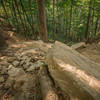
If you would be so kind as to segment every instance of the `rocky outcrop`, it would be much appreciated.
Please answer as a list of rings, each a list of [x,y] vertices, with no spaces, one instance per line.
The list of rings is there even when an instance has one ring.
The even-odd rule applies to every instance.
[[[77,43],[71,46],[74,50],[76,50],[80,48],[85,48],[86,46],[85,42],[79,42],[81,43]]]
[[[90,60],[86,57],[82,55],[76,51],[64,44],[59,42],[56,42],[50,50],[48,51],[46,59],[46,63],[48,64],[50,73],[55,82],[56,86],[60,87],[65,94],[69,95],[70,99],[71,100],[99,100],[100,98],[100,64],[97,64]]]

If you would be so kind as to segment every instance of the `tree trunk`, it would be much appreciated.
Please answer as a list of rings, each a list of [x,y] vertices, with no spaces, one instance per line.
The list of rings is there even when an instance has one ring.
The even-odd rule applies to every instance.
[[[53,0],[53,29],[54,41],[56,40],[56,27],[55,14],[55,0]]]
[[[11,6],[12,4],[12,9],[16,22],[17,23],[18,23],[17,14],[16,16],[16,11],[13,0],[12,2]]]
[[[35,12],[34,18],[37,22],[38,27],[39,25],[39,20],[38,22],[39,18],[38,5],[37,7],[38,1],[37,0],[33,0]],[[40,28],[36,27],[35,28],[34,40],[37,40],[39,36],[39,29]]]
[[[21,5],[22,9],[25,14],[27,21],[31,28],[34,35],[34,28],[32,24],[30,23],[29,18],[27,14],[24,6],[22,0],[20,0]]]
[[[70,23],[69,28],[69,38],[71,35],[71,29],[72,17],[72,9],[73,7],[71,3],[70,14],[70,21],[69,25]]]
[[[30,13],[32,21],[32,25],[31,26],[34,34],[34,29],[33,22],[34,24],[32,12],[31,6],[32,7],[31,5],[32,1],[30,0],[28,0],[29,8]]]
[[[23,22],[22,17],[20,13],[20,11],[18,7],[18,4],[16,0],[14,0],[15,5],[20,19],[21,24],[23,28],[25,36],[27,37],[26,33],[27,31]]]
[[[96,35],[98,26],[99,16],[98,16],[96,20],[95,29],[95,37]]]
[[[86,43],[90,42],[89,41],[89,28],[90,24],[91,14],[92,6],[91,8],[92,4],[92,0],[90,0],[89,6],[89,10],[87,20],[87,22],[85,34]]]
[[[9,25],[11,26],[8,16],[8,14],[5,7],[4,0],[1,0],[1,4],[5,13],[7,20]]]
[[[45,8],[45,0],[38,0],[38,4],[39,18],[39,29],[40,33],[39,31],[40,39],[43,40],[44,42],[48,42],[48,34],[47,30],[46,21]]]

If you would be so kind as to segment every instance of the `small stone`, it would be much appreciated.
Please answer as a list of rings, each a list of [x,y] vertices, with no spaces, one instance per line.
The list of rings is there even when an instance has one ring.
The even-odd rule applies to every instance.
[[[2,66],[0,64],[0,72],[2,70]]]
[[[16,67],[21,63],[18,61],[14,61],[12,64]]]
[[[31,62],[27,61],[26,63],[26,67],[27,65],[29,67],[31,64]]]
[[[26,71],[28,67],[25,63],[23,66],[24,71],[25,69]]]
[[[1,72],[1,75],[8,75],[7,68],[6,69],[4,65]]]
[[[0,83],[4,82],[4,77],[2,75],[0,78]]]
[[[28,72],[34,71],[35,69],[35,65],[34,64],[28,68],[27,71]]]
[[[11,68],[12,69],[8,71],[9,76],[12,77],[20,77],[20,76],[25,74],[24,70],[21,68],[13,68],[15,67]]]
[[[17,59],[14,57],[10,57],[8,60],[9,63],[11,63],[15,60]]]
[[[34,64],[27,69],[28,72],[33,71],[36,69],[40,68],[40,66],[44,65],[44,63],[40,61],[36,61],[38,62],[32,63]]]
[[[25,62],[23,59],[20,63],[21,67]]]
[[[22,59],[25,60],[29,58],[27,56],[23,56]]]
[[[8,70],[9,70],[13,67],[15,67],[13,65],[9,65],[7,69]]]
[[[9,65],[10,64],[6,61],[2,61],[2,66],[8,67]]]

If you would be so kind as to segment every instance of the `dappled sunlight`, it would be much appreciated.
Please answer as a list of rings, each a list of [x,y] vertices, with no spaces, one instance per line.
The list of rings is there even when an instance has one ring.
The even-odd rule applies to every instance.
[[[0,5],[0,100],[59,100],[100,100],[100,9],[99,4],[100,6],[100,0],[1,0]]]
[[[27,47],[27,45],[25,44],[21,44],[17,43],[19,44],[13,44],[9,47],[18,48],[23,47]]]
[[[37,53],[34,49],[31,49],[27,50],[23,52],[22,51],[22,55],[24,55],[28,53],[36,54]]]
[[[67,72],[70,72],[71,75],[72,73],[72,75],[77,77],[77,80],[75,81],[82,80],[80,81],[84,83],[84,84],[89,86],[93,89],[98,92],[100,92],[100,80],[98,80],[93,76],[90,75],[83,70],[79,69],[72,65],[68,64],[67,64],[61,60],[57,59],[54,60],[57,60],[58,63],[57,63],[60,67],[61,65],[61,69],[58,70],[62,70]],[[68,73],[64,73],[66,74]]]
[[[8,31],[8,34],[10,37],[14,36],[14,32],[10,31]]]
[[[58,100],[58,97],[54,94],[56,93],[52,93],[55,91],[50,91],[50,90],[46,93],[46,97],[45,95],[44,100]]]

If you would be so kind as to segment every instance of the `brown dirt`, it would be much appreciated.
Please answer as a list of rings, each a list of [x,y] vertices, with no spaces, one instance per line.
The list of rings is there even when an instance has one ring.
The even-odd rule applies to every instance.
[[[26,40],[25,37],[20,34],[17,33],[13,31],[15,29],[12,29],[12,32],[10,28],[6,27],[0,26],[0,46],[1,48],[6,46],[9,45],[10,45],[17,42],[21,41],[25,41]]]
[[[11,31],[10,30],[9,28],[4,28],[0,27],[0,63],[4,63],[2,62],[4,61],[8,62],[8,59],[15,57],[16,59],[16,53],[18,57],[21,53],[22,53],[27,50],[33,49],[33,47],[35,51],[36,49],[39,53],[36,54],[36,55],[32,53],[31,56],[35,56],[34,60],[36,59],[37,61],[43,59],[44,59],[45,55],[45,53],[39,49],[41,48],[42,50],[42,47],[46,50],[45,44],[44,47],[42,46],[39,48],[38,49],[39,45],[38,45],[33,41],[31,41],[25,42],[26,38],[18,34]],[[95,43],[90,45],[89,46],[88,44],[86,48],[82,48],[78,50],[80,53],[88,57],[90,57],[88,58],[98,63],[100,63],[100,43]],[[36,84],[38,86],[35,86],[34,91],[32,90],[33,91],[32,94],[35,95],[32,100],[41,100],[40,98],[41,98],[41,94],[37,92],[41,91],[39,89],[40,87],[38,83],[38,85]],[[33,77],[35,74],[34,72],[31,76]],[[33,83],[37,83],[34,81],[36,81],[34,78]],[[30,74],[28,73],[26,72],[26,74]],[[4,95],[4,94],[5,93],[1,94]],[[40,97],[39,97],[38,95],[40,95]],[[2,92],[1,89],[0,91]],[[35,98],[37,97],[38,99]],[[10,64],[12,64],[11,62]],[[29,92],[31,92],[30,90]],[[31,100],[30,98],[29,100]],[[7,93],[7,90],[6,91]]]
[[[11,45],[16,43],[20,41],[25,41],[26,40],[25,37],[15,32],[11,31],[11,29],[7,27],[0,26],[0,57],[1,57],[3,52],[2,51],[6,49]]]
[[[77,50],[82,54],[86,56],[90,59],[97,63],[100,63],[100,42],[95,42],[97,43],[89,44],[85,47],[87,48],[81,48]]]

